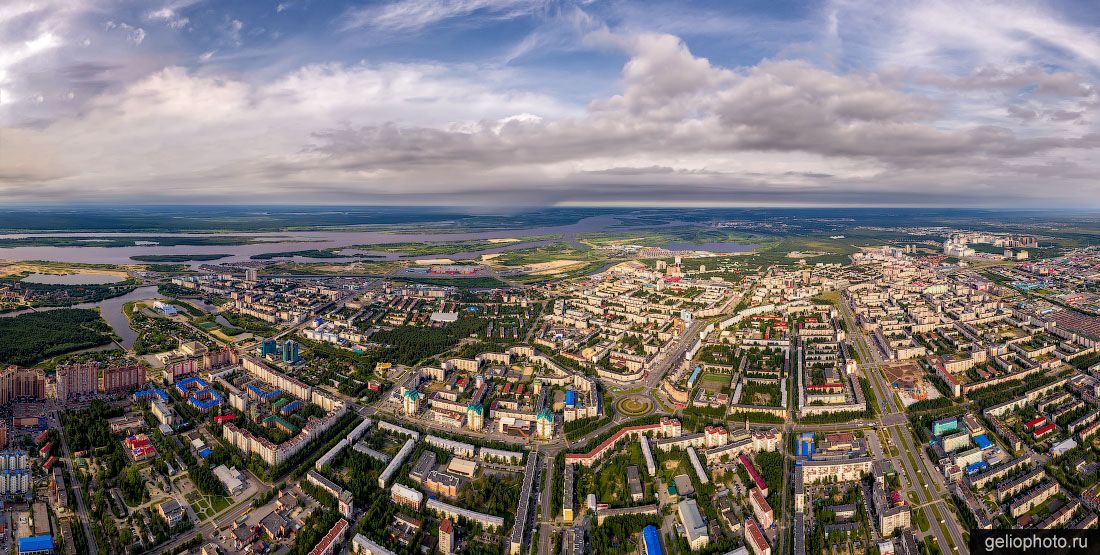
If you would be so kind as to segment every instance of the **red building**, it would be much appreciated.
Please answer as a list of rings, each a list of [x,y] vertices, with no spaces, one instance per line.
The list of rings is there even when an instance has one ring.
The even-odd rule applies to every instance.
[[[746,471],[754,482],[757,487],[765,497],[768,495],[768,487],[766,483],[759,474],[751,461],[745,454],[740,454],[739,457],[741,464],[745,467]]]

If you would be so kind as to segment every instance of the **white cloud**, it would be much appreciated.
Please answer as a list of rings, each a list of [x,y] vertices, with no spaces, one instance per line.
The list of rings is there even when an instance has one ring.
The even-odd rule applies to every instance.
[[[127,40],[136,45],[140,45],[144,41],[146,34],[143,28],[137,27],[124,22],[118,22],[111,20],[106,22],[105,26],[107,30],[119,29],[125,33]]]
[[[152,21],[163,22],[166,26],[177,30],[185,28],[190,22],[189,18],[181,14],[182,11],[192,6],[202,0],[175,0],[155,9],[148,11],[145,16],[147,20]]]
[[[627,195],[624,183],[633,186],[637,198],[717,198],[727,194],[762,201],[789,195],[821,200],[871,194],[876,199],[908,199],[918,190],[939,202],[998,183],[998,201],[1017,202],[1039,193],[1030,184],[1036,172],[1066,184],[1056,195],[1072,196],[1093,185],[1080,177],[1083,168],[1095,165],[1083,153],[1100,146],[1100,137],[1086,133],[1063,136],[1022,136],[1005,127],[975,125],[944,129],[938,123],[951,112],[942,103],[892,87],[872,73],[835,74],[796,60],[767,61],[750,68],[723,68],[697,56],[673,36],[654,34],[613,38],[631,57],[622,70],[620,93],[591,102],[584,110],[535,93],[507,90],[508,75],[468,68],[461,71],[433,64],[310,65],[263,84],[175,67],[155,73],[119,92],[95,98],[80,119],[58,121],[40,133],[71,173],[42,181],[42,193],[82,190],[97,196],[148,195],[153,182],[158,196],[237,197],[243,189],[290,201],[307,186],[314,200],[424,194],[551,202]],[[1071,120],[1079,116],[1038,107],[1044,119]],[[1076,93],[1069,87],[1051,92]]]
[[[536,14],[544,13],[550,4],[550,0],[452,0],[445,2],[430,0],[397,0],[383,4],[351,9],[342,16],[338,25],[345,30],[365,27],[393,31],[418,30],[444,21],[476,15],[499,19],[511,19]]]
[[[700,57],[674,34],[640,31],[637,14],[620,27],[564,2],[461,0],[449,3],[397,0],[346,13],[340,23],[375,33],[414,32],[433,25],[538,16],[541,24],[517,46],[501,47],[498,60],[526,62],[551,49],[558,55],[594,48],[624,56],[617,82],[600,81],[600,93],[578,100],[584,69],[556,83],[524,63],[498,65],[422,63],[316,63],[287,69],[255,48],[238,50],[246,22],[221,13],[209,41],[171,52],[152,39],[138,50],[146,32],[111,10],[66,11],[55,7],[17,38],[0,35],[0,134],[5,142],[20,141],[18,153],[0,156],[0,197],[172,197],[246,200],[260,194],[273,200],[371,200],[417,194],[484,199],[488,202],[653,199],[882,202],[988,202],[1029,204],[1093,199],[1100,141],[1094,118],[1100,108],[1092,31],[1035,8],[1010,4],[836,2],[821,15],[823,56],[807,55],[805,44],[738,67]],[[150,30],[182,20],[189,2],[158,2],[137,15]],[[710,33],[705,20],[671,16],[662,26],[695,35]],[[66,36],[95,38],[96,49],[66,44]],[[965,29],[988,17],[998,20],[963,37]],[[553,97],[547,90],[570,90],[570,101]],[[20,16],[3,4],[0,19]],[[735,19],[745,32],[755,31],[744,19]]]

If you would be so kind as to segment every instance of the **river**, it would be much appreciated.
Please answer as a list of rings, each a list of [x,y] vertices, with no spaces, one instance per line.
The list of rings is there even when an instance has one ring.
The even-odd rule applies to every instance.
[[[381,231],[300,231],[269,233],[238,232],[219,234],[218,237],[238,237],[254,239],[263,242],[241,245],[182,245],[174,246],[146,245],[127,247],[76,246],[33,246],[0,248],[0,259],[18,261],[44,260],[49,261],[94,264],[133,264],[132,255],[227,254],[231,256],[211,262],[191,262],[192,267],[204,264],[249,261],[253,255],[282,252],[350,247],[355,245],[500,239],[524,236],[558,235],[563,241],[574,242],[577,234],[604,231],[619,222],[614,216],[604,215],[585,218],[573,224],[513,229],[448,233],[393,233]],[[210,234],[181,233],[128,233],[34,233],[0,234],[0,238],[58,237],[210,237]],[[540,245],[554,241],[535,241],[522,244],[509,243],[482,250],[439,256],[460,259],[474,259],[486,254]],[[320,259],[300,257],[274,259],[273,261],[334,262],[361,260],[353,257]],[[404,254],[366,251],[356,251],[365,254],[373,254],[385,259],[401,259]],[[419,256],[416,258],[433,258],[436,256]]]
[[[125,349],[131,349],[137,338],[137,332],[130,328],[128,319],[122,311],[125,304],[132,301],[149,300],[164,297],[158,293],[156,286],[144,286],[135,289],[127,294],[93,303],[83,303],[68,307],[43,307],[10,312],[0,314],[0,317],[11,317],[34,311],[44,311],[62,308],[98,308],[102,316],[119,338],[119,342]]]

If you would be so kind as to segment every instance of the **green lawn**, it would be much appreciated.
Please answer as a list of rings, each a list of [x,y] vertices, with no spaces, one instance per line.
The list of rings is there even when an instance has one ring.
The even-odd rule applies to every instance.
[[[923,508],[918,508],[913,514],[913,518],[914,522],[917,526],[921,532],[927,532],[930,526],[924,511]]]

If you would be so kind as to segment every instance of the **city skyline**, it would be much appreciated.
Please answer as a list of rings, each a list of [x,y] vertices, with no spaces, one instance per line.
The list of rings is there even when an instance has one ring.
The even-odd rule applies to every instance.
[[[1095,208],[1098,91],[1095,85],[1100,57],[1097,11],[1070,2],[814,2],[810,3],[636,2],[565,0],[501,0],[345,2],[71,1],[26,0],[0,6],[0,198],[7,203],[204,203],[417,204],[503,206],[588,205],[665,206],[902,206]]]

